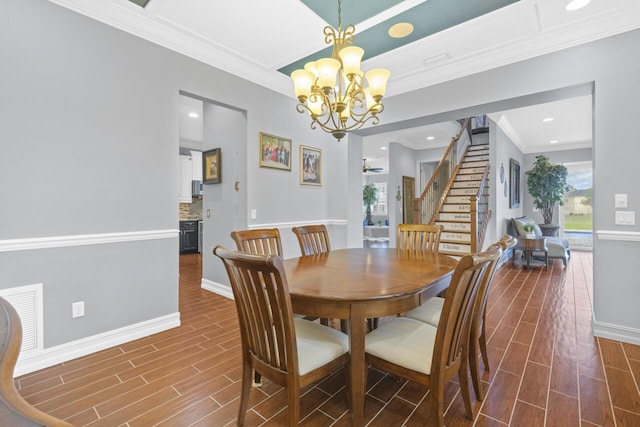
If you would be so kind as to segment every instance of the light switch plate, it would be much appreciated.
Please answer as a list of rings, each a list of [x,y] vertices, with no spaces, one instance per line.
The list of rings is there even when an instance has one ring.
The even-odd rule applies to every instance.
[[[251,219],[257,219],[257,213],[256,209],[252,209],[251,212]]]
[[[628,195],[626,194],[615,194],[615,208],[627,208],[627,199]]]
[[[635,211],[616,211],[615,216],[615,224],[618,225],[635,225]]]

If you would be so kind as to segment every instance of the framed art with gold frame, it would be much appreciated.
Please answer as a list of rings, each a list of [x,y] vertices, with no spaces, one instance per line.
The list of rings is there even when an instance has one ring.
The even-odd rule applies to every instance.
[[[292,140],[260,132],[259,143],[259,166],[261,167],[292,171],[291,170],[291,154]]]
[[[315,185],[319,186],[322,185],[322,150],[316,148],[300,145],[300,183],[304,185]]]
[[[216,184],[221,182],[221,148],[217,148],[213,149],[202,152],[203,184]]]

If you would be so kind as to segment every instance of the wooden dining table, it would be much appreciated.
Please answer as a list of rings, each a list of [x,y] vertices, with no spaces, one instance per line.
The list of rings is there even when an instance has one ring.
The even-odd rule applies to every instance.
[[[436,295],[448,287],[457,260],[446,255],[384,248],[353,248],[330,251],[326,253],[287,259],[284,263],[293,309],[296,313],[324,318],[347,319],[351,361],[350,382],[350,396],[351,412],[354,426],[364,426],[364,408],[366,381],[365,348],[366,319],[394,315],[411,310],[428,298]]]

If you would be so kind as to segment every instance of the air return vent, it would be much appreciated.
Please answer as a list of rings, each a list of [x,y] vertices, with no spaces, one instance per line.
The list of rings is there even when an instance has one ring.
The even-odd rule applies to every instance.
[[[44,349],[43,348],[43,300],[42,283],[29,285],[5,289],[0,289],[0,296],[7,300],[15,309],[21,319],[23,334],[21,352],[21,356]]]

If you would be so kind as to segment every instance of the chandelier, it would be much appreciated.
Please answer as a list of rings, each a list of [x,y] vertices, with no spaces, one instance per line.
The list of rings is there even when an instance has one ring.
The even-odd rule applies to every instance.
[[[291,77],[294,83],[296,96],[299,101],[296,108],[299,113],[309,112],[312,120],[310,128],[315,129],[319,126],[323,131],[330,133],[339,141],[350,131],[357,130],[370,120],[373,125],[380,123],[378,115],[385,108],[381,102],[386,90],[386,86],[390,73],[387,69],[374,69],[364,73],[360,70],[360,63],[365,51],[358,46],[352,46],[355,30],[354,25],[348,25],[342,31],[341,16],[341,0],[338,0],[338,26],[337,30],[330,26],[324,27],[325,42],[333,45],[332,57],[319,59],[305,64],[304,69],[293,70]],[[365,79],[369,86],[365,88]]]

